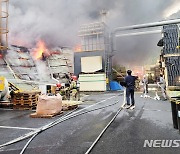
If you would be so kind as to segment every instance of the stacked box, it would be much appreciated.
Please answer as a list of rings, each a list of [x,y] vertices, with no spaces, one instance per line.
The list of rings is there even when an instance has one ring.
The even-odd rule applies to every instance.
[[[178,81],[180,74],[180,57],[178,55],[176,56],[175,54],[179,54],[180,52],[179,48],[176,47],[179,46],[179,29],[178,25],[173,24],[171,25],[167,25],[163,26],[163,32],[164,36],[163,40],[164,44],[163,48],[163,52],[165,59],[165,65],[167,69],[168,82],[168,86],[179,86],[179,81]],[[165,56],[169,54],[173,55],[171,56]]]
[[[180,51],[176,48],[179,44],[179,27],[176,25],[166,25],[164,26],[163,27],[163,33],[164,35],[163,39],[164,45],[163,50],[163,54],[172,54],[177,53]]]
[[[166,65],[168,76],[168,86],[179,86],[178,77],[179,79],[180,73],[180,57],[167,57],[166,60]]]

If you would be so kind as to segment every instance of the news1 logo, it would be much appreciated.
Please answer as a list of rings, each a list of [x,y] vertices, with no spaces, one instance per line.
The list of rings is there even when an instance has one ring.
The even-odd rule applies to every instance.
[[[166,148],[171,147],[176,148],[180,147],[180,140],[145,140],[144,142],[144,146],[143,147],[158,148]]]

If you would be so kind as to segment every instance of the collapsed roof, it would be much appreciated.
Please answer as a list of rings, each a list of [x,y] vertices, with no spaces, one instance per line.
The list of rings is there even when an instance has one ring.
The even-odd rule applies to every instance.
[[[26,49],[28,48],[12,45],[9,49],[3,57],[4,58],[0,58],[0,75],[5,76],[8,80],[10,82],[21,87],[22,89],[26,90],[30,90],[38,87],[38,84],[56,84],[58,80],[61,83],[66,82],[65,77],[66,74],[73,73],[73,51],[68,48],[61,48],[51,49],[54,51],[44,59],[43,60],[39,59],[37,60],[33,58],[31,51],[31,49]],[[54,78],[57,79],[53,80]]]

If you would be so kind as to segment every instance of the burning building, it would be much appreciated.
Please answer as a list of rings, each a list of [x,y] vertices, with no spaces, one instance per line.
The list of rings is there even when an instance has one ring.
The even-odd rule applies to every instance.
[[[0,74],[4,76],[8,79],[8,81],[14,84],[18,87],[23,90],[30,90],[39,88],[46,84],[53,85],[55,86],[57,82],[61,82],[60,83],[64,82],[64,75],[66,74],[73,73],[73,69],[72,65],[73,61],[72,62],[73,56],[73,52],[70,48],[64,47],[58,47],[53,49],[49,49],[45,46],[44,42],[41,41],[37,43],[37,47],[32,49],[27,49],[29,48],[13,45],[7,51],[0,59]]]

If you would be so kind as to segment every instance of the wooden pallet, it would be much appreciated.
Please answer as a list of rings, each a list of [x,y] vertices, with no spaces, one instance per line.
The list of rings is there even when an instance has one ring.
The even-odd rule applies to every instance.
[[[28,96],[30,97],[25,97],[23,96],[19,97],[15,95],[14,98],[16,100],[25,100],[29,101],[27,100],[32,100],[36,101],[37,100],[39,95],[33,96],[34,97]]]
[[[17,100],[28,100],[26,101],[31,100],[32,100],[36,101],[38,98],[38,96],[34,97],[16,97],[15,95],[14,99]]]
[[[20,110],[35,110],[36,108],[36,106],[32,106],[24,105],[13,105],[13,109]]]
[[[13,104],[12,102],[4,101],[0,101],[0,107],[5,108],[10,108],[14,105]]]
[[[13,105],[26,105],[33,106],[37,104],[37,101],[31,101],[19,100],[21,101],[16,100],[14,102],[13,100]]]
[[[62,107],[62,110],[65,111],[76,109],[78,106],[79,105],[68,105],[64,104]]]
[[[51,118],[57,115],[63,114],[63,111],[60,112],[55,114],[45,115],[39,115],[36,113],[34,113],[30,114],[30,117],[33,118]]]
[[[12,99],[13,105],[13,109],[26,110],[31,110],[36,109],[37,104],[38,100],[39,93],[35,92],[18,92],[20,93],[16,93],[14,96],[13,101]]]

